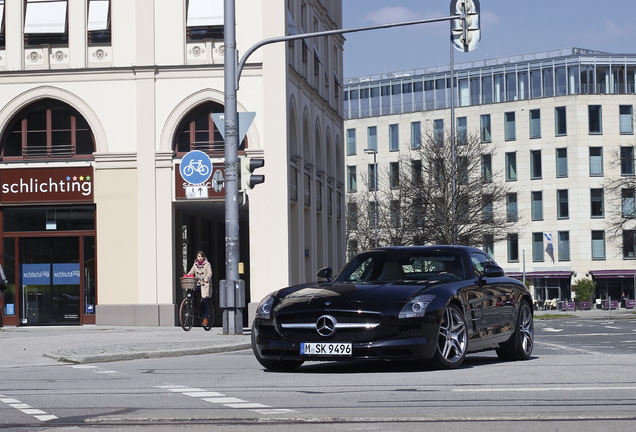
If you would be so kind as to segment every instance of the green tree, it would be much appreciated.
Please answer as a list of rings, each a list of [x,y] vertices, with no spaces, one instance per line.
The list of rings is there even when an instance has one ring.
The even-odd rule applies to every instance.
[[[581,302],[591,302],[594,297],[596,289],[596,283],[592,280],[587,278],[578,280],[572,287],[573,290],[576,294],[576,299]]]

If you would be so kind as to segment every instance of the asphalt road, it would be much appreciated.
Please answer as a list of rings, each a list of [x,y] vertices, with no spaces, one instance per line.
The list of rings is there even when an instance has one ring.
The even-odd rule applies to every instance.
[[[500,362],[493,353],[470,355],[462,369],[451,371],[430,370],[419,365],[375,363],[308,363],[293,373],[264,372],[249,350],[227,353],[75,365],[61,364],[0,370],[0,429],[20,431],[144,430],[235,431],[253,430],[266,431],[413,431],[417,430],[474,431],[596,431],[600,430],[633,431],[636,420],[636,319],[558,319],[537,322],[533,358],[524,362]]]

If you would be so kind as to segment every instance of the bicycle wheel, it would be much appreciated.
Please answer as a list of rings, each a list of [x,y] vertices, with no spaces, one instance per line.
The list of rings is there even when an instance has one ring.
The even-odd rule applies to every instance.
[[[215,317],[215,309],[213,304],[211,300],[208,300],[207,308],[206,312],[207,312],[206,316],[208,320],[208,324],[207,325],[203,325],[204,330],[207,331],[211,330],[213,326]]]
[[[191,298],[185,298],[182,302],[179,310],[180,324],[184,331],[189,331],[193,326],[195,317],[194,312],[194,307],[193,302]]]

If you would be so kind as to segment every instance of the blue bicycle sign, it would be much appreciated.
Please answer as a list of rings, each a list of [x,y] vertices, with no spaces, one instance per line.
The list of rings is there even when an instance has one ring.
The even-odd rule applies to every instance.
[[[184,154],[180,164],[180,173],[183,179],[189,183],[197,185],[204,183],[210,178],[212,171],[212,163],[208,155],[203,152],[198,150],[188,152],[185,156]]]

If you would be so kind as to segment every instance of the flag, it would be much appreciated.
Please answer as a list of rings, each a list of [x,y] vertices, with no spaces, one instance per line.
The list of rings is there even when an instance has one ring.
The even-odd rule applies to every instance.
[[[544,237],[545,237],[548,243],[545,251],[548,254],[554,264],[554,249],[552,239],[552,234],[550,233],[544,233]]]

